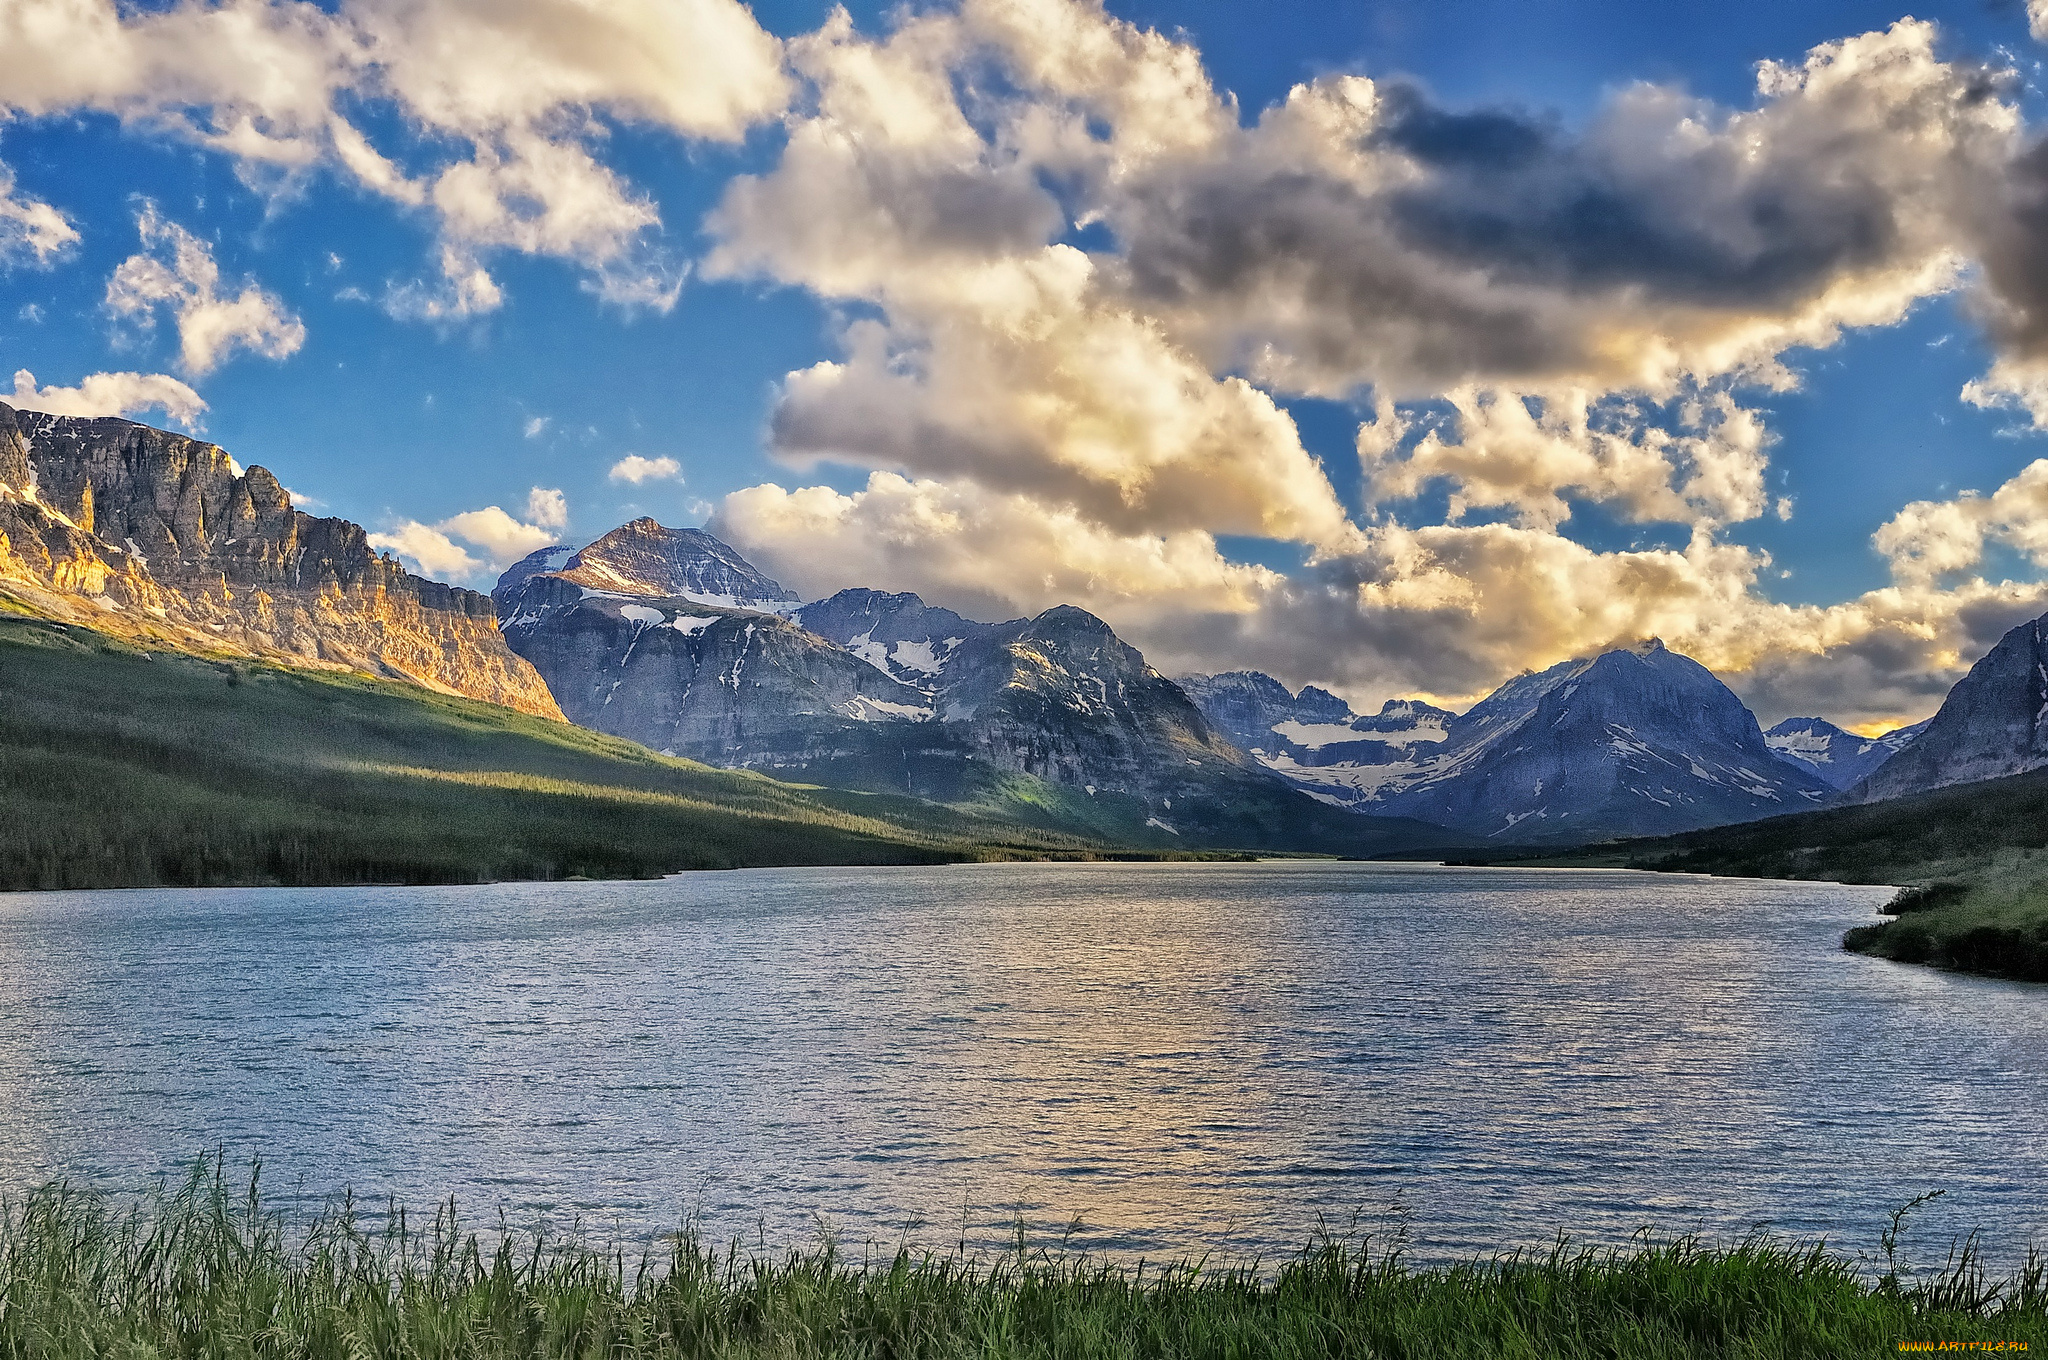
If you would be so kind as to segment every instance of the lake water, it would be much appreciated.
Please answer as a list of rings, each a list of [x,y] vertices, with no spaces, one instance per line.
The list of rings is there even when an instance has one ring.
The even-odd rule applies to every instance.
[[[139,1186],[210,1149],[264,1159],[266,1181],[311,1206],[342,1186],[423,1206],[453,1192],[473,1220],[583,1219],[605,1233],[652,1234],[694,1212],[712,1237],[775,1247],[812,1240],[821,1222],[852,1243],[998,1241],[1012,1224],[1125,1256],[1293,1251],[1321,1225],[1403,1233],[1425,1259],[1574,1237],[1617,1241],[1637,1229],[1736,1236],[1756,1225],[1872,1251],[1887,1208],[1930,1188],[1951,1193],[1916,1221],[1915,1241],[1939,1254],[1951,1232],[1980,1228],[1996,1257],[2011,1259],[2048,1223],[2048,991],[1847,956],[1836,944],[1889,890],[1580,871],[1477,870],[1294,862],[1256,865],[1022,865],[697,874],[654,883],[46,894],[0,896],[0,1186],[14,1191],[61,1174],[109,1187]]]

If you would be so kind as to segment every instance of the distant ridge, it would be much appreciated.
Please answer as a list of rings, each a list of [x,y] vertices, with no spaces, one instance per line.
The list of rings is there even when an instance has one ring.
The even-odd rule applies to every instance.
[[[1392,701],[1371,718],[1330,711],[1331,695],[1305,689],[1300,697],[1261,674],[1189,678],[1190,690],[1269,767],[1319,796],[1356,809],[1417,818],[1499,843],[1571,843],[1619,835],[1659,834],[1764,816],[1819,804],[1835,792],[1810,766],[1788,761],[1772,750],[1748,708],[1706,668],[1652,640],[1511,680],[1462,716],[1413,701]],[[1246,717],[1264,725],[1264,733],[1245,730]]]
[[[1839,790],[1851,787],[1906,746],[1927,727],[1927,720],[1870,738],[1859,737],[1816,717],[1787,718],[1764,733],[1766,742],[1779,756],[1809,767],[1830,786]]]

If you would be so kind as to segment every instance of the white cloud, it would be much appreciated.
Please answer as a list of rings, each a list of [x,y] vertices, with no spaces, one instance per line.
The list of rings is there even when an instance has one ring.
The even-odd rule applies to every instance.
[[[610,480],[627,482],[637,485],[646,481],[681,477],[681,467],[677,460],[666,456],[650,459],[637,454],[629,454],[614,464],[607,473]]]
[[[1987,321],[1999,358],[1968,399],[2019,405],[2048,423],[2048,153],[2029,149],[2006,75],[1938,56],[1933,26],[1909,20],[1761,67],[1755,98],[1731,109],[1663,85],[1630,85],[1582,125],[1443,105],[1400,81],[1324,75],[1246,120],[1188,42],[1118,21],[1096,0],[975,0],[896,11],[882,37],[860,34],[843,11],[784,48],[732,0],[341,0],[329,10],[266,0],[117,9],[111,0],[64,0],[32,31],[0,8],[9,109],[30,116],[93,108],[224,151],[258,184],[330,167],[438,230],[439,272],[384,290],[392,314],[450,325],[504,305],[493,257],[511,251],[570,261],[595,293],[622,306],[671,307],[688,267],[665,254],[659,205],[609,157],[608,132],[627,123],[728,142],[781,114],[787,137],[772,169],[735,180],[710,218],[709,272],[805,288],[851,316],[832,360],[787,375],[770,425],[774,453],[798,470],[827,461],[872,473],[860,492],[759,487],[726,499],[717,522],[767,565],[812,590],[853,583],[913,587],[985,615],[1075,599],[1127,629],[1164,663],[1254,664],[1347,690],[1470,695],[1523,668],[1653,631],[1726,671],[1761,703],[1835,704],[1835,715],[1909,714],[1993,626],[2041,603],[2041,586],[1982,579],[1986,541],[2034,553],[2031,470],[1989,496],[1910,505],[1878,533],[1897,570],[1893,585],[1829,608],[1778,606],[1759,587],[1779,570],[1764,553],[1723,541],[1724,526],[1766,514],[1772,438],[1746,388],[1796,386],[1786,353],[1900,319],[1922,297],[1960,288]],[[446,575],[482,572],[567,520],[552,500],[394,530]],[[1369,503],[1355,522],[1282,404],[1300,393],[1375,403],[1357,432]],[[1590,499],[1627,522],[1676,525],[1684,549],[1596,552],[1566,538],[1569,505]],[[1292,578],[1227,559],[1217,540],[1236,533],[1299,544],[1311,564]],[[1407,524],[1440,491],[1451,523]]]
[[[446,533],[415,521],[404,521],[389,533],[371,533],[367,538],[369,545],[376,550],[393,554],[410,562],[419,574],[431,579],[466,581],[484,569],[484,564],[455,543]]]
[[[293,0],[183,0],[148,10],[104,0],[32,0],[0,11],[0,46],[10,58],[0,105],[31,118],[97,109],[230,155],[251,184],[294,183],[328,165],[396,205],[432,215],[444,246],[475,266],[443,271],[447,287],[395,291],[394,314],[439,321],[492,309],[498,298],[478,252],[505,248],[563,258],[589,271],[599,296],[627,307],[670,308],[686,271],[663,253],[653,201],[592,156],[611,122],[661,127],[686,138],[732,141],[781,110],[791,91],[778,43],[737,0],[344,0],[330,12]],[[411,142],[405,153],[377,146],[354,118],[358,108],[395,113]]]
[[[1765,512],[1765,450],[1770,439],[1757,413],[1740,407],[1725,390],[1682,400],[1669,429],[1656,413],[1624,400],[1596,404],[1583,388],[1536,394],[1466,387],[1445,394],[1456,416],[1456,443],[1432,428],[1404,456],[1397,442],[1406,425],[1391,403],[1383,403],[1377,419],[1360,430],[1359,452],[1374,494],[1383,499],[1412,499],[1434,481],[1450,484],[1449,517],[1455,522],[1471,509],[1510,509],[1524,525],[1555,528],[1569,518],[1568,494],[1610,504],[1630,521],[1714,524],[1751,520]]]
[[[551,531],[559,531],[567,526],[568,512],[565,494],[559,489],[542,488],[537,486],[530,489],[527,504],[528,519],[536,526]]]
[[[23,368],[14,372],[14,391],[4,399],[17,408],[59,415],[88,417],[140,415],[156,409],[193,432],[199,431],[207,403],[188,385],[168,375],[125,372],[105,372],[88,375],[74,388],[51,386],[38,389],[33,373]]]
[[[1925,584],[1980,565],[1987,540],[2004,543],[2023,554],[2038,567],[2048,568],[2048,459],[2036,459],[1987,497],[1970,490],[1949,501],[1916,501],[1905,506],[1873,535],[1873,544],[1889,560],[1894,577],[1900,581]]]
[[[539,437],[548,429],[552,422],[552,418],[545,416],[534,416],[527,419],[523,426],[524,437],[528,439],[535,439]]]
[[[161,217],[153,204],[146,204],[136,221],[144,252],[129,257],[116,269],[107,286],[104,304],[113,315],[145,328],[153,327],[159,306],[172,312],[179,332],[181,366],[190,374],[204,375],[241,348],[270,359],[284,359],[304,345],[305,327],[276,296],[249,280],[230,296],[222,294],[220,271],[209,247],[182,227]]]
[[[5,164],[0,164],[0,269],[22,265],[48,267],[81,239],[68,217],[48,203],[17,194],[14,174]]]
[[[1067,602],[1131,620],[1162,609],[1240,612],[1256,608],[1285,582],[1276,572],[1225,561],[1211,536],[1197,530],[1161,535],[1115,533],[1070,510],[1055,509],[1024,495],[987,491],[968,483],[911,480],[877,471],[862,490],[846,495],[821,486],[788,491],[771,483],[732,493],[718,507],[711,530],[805,594],[824,594],[854,582],[895,590],[913,590],[983,618],[1005,618]]]
[[[498,571],[538,549],[554,545],[568,518],[566,496],[558,489],[532,487],[526,503],[527,521],[521,521],[497,505],[460,513],[431,525],[412,520],[402,521],[391,531],[368,536],[372,546],[410,560],[423,576],[471,581],[487,570]],[[473,556],[461,543],[478,550],[482,557]]]
[[[440,258],[442,277],[439,284],[416,280],[388,287],[381,305],[386,313],[396,319],[451,323],[495,311],[504,304],[503,291],[485,268],[466,250],[444,245]]]
[[[1016,612],[1067,597],[1103,613],[1166,664],[1258,666],[1360,695],[1408,691],[1469,698],[1521,669],[1658,632],[1772,702],[1831,703],[1841,716],[1910,715],[1987,625],[2043,600],[2031,584],[1902,582],[1832,608],[1779,606],[1762,593],[1769,555],[1721,540],[1722,527],[1791,506],[1765,494],[1773,436],[1741,389],[1796,387],[1785,353],[1902,319],[1917,300],[1964,286],[1988,191],[2022,148],[2023,129],[2005,76],[1936,55],[1934,27],[1912,20],[1760,67],[1755,101],[1735,110],[1649,83],[1623,89],[1581,130],[1520,114],[1448,109],[1401,82],[1322,76],[1247,124],[1210,83],[1191,45],[1123,24],[1086,0],[964,0],[956,7],[901,12],[883,37],[862,36],[843,14],[790,45],[791,66],[813,86],[773,170],[735,180],[712,217],[708,273],[795,285],[850,308],[838,358],[788,375],[770,425],[774,453],[799,470],[824,461],[874,470],[862,492],[758,487],[726,498],[716,525],[811,591],[855,583],[924,590],[957,607]],[[1357,435],[1370,504],[1353,523],[1275,397],[1374,398]],[[1596,500],[1625,522],[1678,525],[1685,549],[1597,552],[1563,536],[1573,500]],[[1220,534],[1255,534],[1304,545],[1311,565],[1292,580],[1223,557]],[[1404,525],[1390,511],[1444,493],[1451,523]],[[1082,251],[1062,239],[1092,225],[1108,244]]]

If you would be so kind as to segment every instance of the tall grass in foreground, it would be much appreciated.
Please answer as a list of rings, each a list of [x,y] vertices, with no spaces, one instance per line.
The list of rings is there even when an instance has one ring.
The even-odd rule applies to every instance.
[[[1992,1281],[1967,1250],[1917,1284],[1895,1271],[1873,1284],[1836,1254],[1757,1238],[1723,1249],[1690,1240],[1604,1251],[1566,1248],[1435,1269],[1409,1269],[1397,1254],[1326,1239],[1276,1269],[1122,1268],[1024,1244],[996,1258],[901,1254],[851,1259],[829,1242],[771,1260],[716,1253],[685,1233],[639,1254],[567,1239],[466,1232],[447,1205],[422,1229],[396,1213],[374,1232],[359,1224],[348,1205],[297,1234],[255,1194],[230,1192],[215,1164],[176,1190],[124,1204],[57,1183],[0,1213],[0,1357],[278,1357],[1005,1356],[1767,1357],[1898,1354],[1901,1341],[1989,1341],[2048,1348],[2048,1301],[2039,1264]]]

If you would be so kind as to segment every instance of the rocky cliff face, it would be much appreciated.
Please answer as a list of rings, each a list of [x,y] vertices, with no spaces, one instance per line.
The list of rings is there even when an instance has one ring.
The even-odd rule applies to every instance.
[[[560,713],[539,676],[504,644],[486,596],[414,577],[370,548],[364,530],[350,522],[300,514],[274,476],[258,466],[243,471],[217,446],[123,420],[56,417],[0,406],[0,595],[33,614],[85,625],[150,646],[355,669],[555,717]]]
[[[1268,768],[1322,799],[1346,806],[1367,802],[1393,772],[1409,771],[1444,739],[1456,715],[1416,700],[1388,700],[1377,714],[1359,716],[1339,697],[1309,685],[1296,694],[1264,673],[1248,671],[1182,678],[1181,684],[1220,732]]]
[[[857,729],[883,720],[910,727],[933,716],[925,696],[838,647],[774,615],[712,607],[681,596],[602,591],[578,584],[571,574],[530,573],[503,627],[507,642],[538,669],[570,721],[675,754],[723,765],[784,769],[842,752],[861,741]]]
[[[1347,724],[1356,716],[1342,699],[1309,685],[1297,695],[1271,676],[1255,671],[1238,671],[1211,675],[1196,674],[1180,677],[1177,683],[1194,700],[1210,723],[1240,748],[1253,753],[1276,750],[1286,742],[1275,730],[1283,724]]]
[[[1869,738],[1859,737],[1817,717],[1787,718],[1764,733],[1767,744],[1781,757],[1807,766],[1834,789],[1848,789],[1905,747],[1927,727],[1926,721]]]
[[[1951,785],[2018,774],[2048,765],[2048,615],[2013,628],[1955,685],[1919,736],[1848,791],[1849,802],[1871,802]]]

